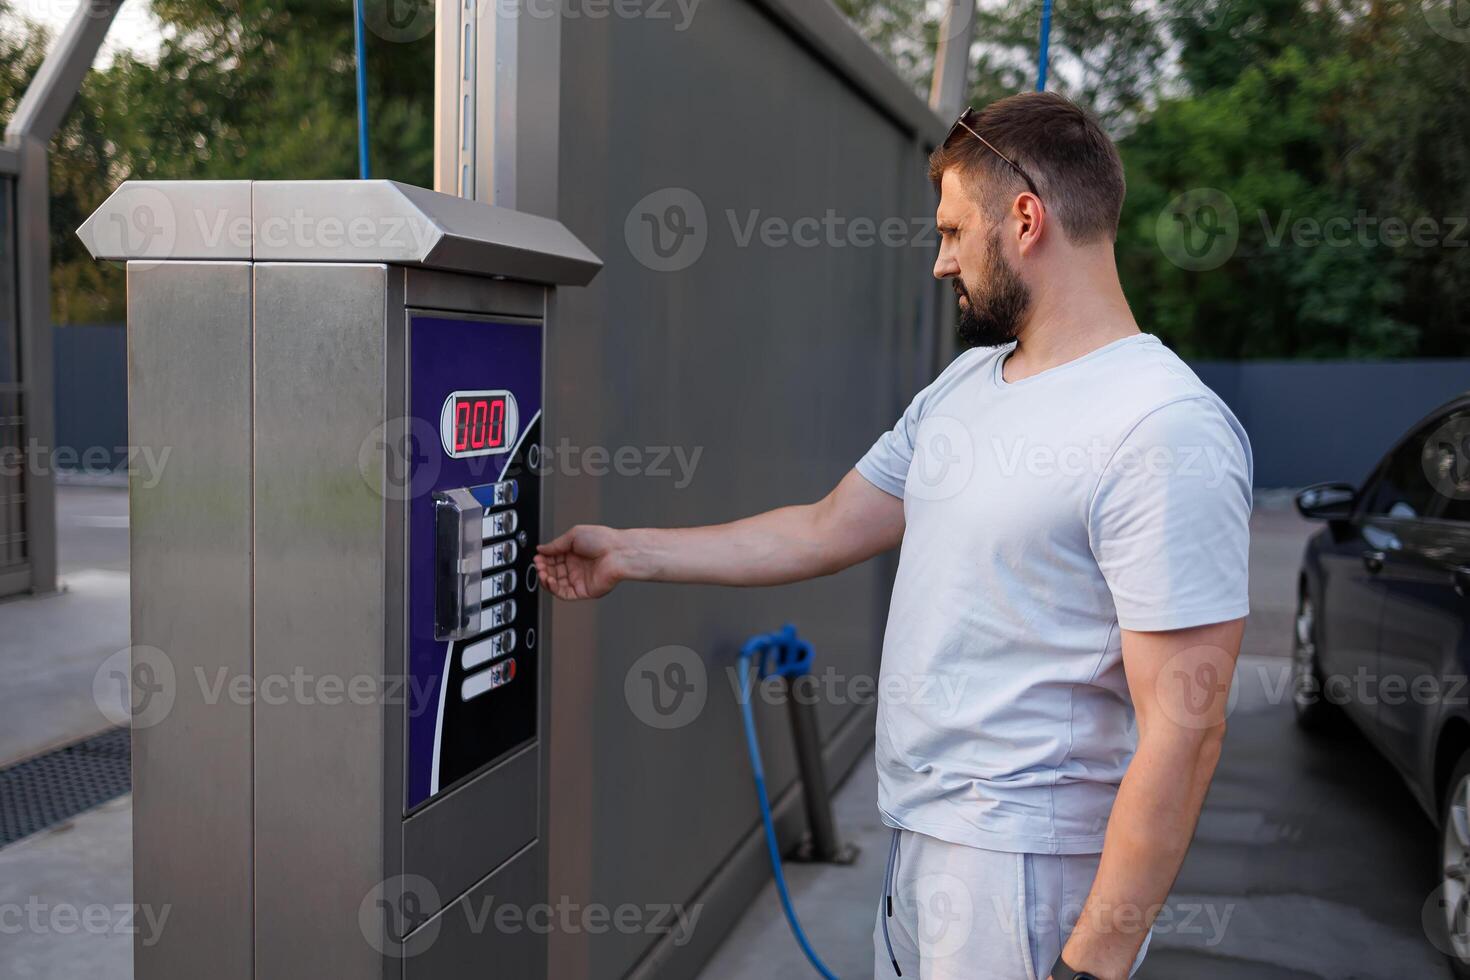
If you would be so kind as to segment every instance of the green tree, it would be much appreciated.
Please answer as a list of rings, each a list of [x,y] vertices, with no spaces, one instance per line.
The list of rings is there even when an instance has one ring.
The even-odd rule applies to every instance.
[[[93,263],[73,231],[125,179],[283,179],[343,178],[357,176],[355,73],[351,0],[153,0],[153,10],[166,30],[156,61],[125,53],[89,75],[52,146],[53,304],[58,323],[122,319],[125,286],[119,269]],[[433,36],[398,42],[368,35],[373,173],[424,185],[432,182]],[[46,34],[0,5],[0,105],[12,110],[50,41]]]
[[[1398,261],[1366,242],[1353,230],[1360,205],[1354,189],[1339,178],[1342,136],[1322,106],[1357,85],[1363,67],[1345,55],[1316,61],[1289,47],[1267,65],[1244,69],[1230,86],[1187,98],[1164,100],[1121,146],[1130,182],[1118,253],[1130,300],[1140,319],[1188,357],[1298,357],[1404,355],[1414,351],[1418,330],[1392,315],[1400,294]],[[1239,236],[1218,238],[1219,253],[1202,257],[1189,251],[1190,242],[1231,224],[1231,215]]]

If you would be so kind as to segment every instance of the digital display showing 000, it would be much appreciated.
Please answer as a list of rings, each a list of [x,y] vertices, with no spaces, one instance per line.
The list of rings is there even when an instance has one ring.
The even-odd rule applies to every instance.
[[[514,396],[506,390],[455,391],[445,399],[441,415],[441,442],[446,453],[453,458],[458,458],[505,453],[513,446],[518,436],[518,412]]]

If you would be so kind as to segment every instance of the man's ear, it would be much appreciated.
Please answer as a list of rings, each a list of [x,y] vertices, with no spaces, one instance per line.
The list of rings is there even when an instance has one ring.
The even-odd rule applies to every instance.
[[[1039,243],[1047,222],[1046,211],[1039,197],[1029,192],[1023,192],[1017,196],[1013,203],[1013,215],[1017,223],[1017,243],[1019,251],[1024,254]]]

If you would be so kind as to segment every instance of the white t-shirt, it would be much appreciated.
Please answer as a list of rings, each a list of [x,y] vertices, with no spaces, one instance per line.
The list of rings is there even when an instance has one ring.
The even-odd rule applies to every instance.
[[[1158,338],[1140,333],[1018,382],[1004,382],[1001,366],[1015,345],[968,350],[947,367],[856,466],[869,483],[904,500],[906,525],[884,642],[876,747],[884,822],[952,842],[1014,853],[1092,853],[1101,850],[1112,802],[1136,745],[1134,714],[1122,663],[1120,630],[1169,630],[1231,620],[1247,615],[1248,528],[1253,468],[1247,435],[1228,408]]]

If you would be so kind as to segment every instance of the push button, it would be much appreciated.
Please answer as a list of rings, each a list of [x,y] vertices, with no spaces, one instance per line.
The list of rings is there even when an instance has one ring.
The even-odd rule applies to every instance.
[[[461,662],[463,670],[468,671],[510,653],[515,649],[516,639],[514,630],[505,630],[469,644],[463,649]]]
[[[513,563],[516,559],[518,552],[518,547],[514,541],[505,541],[485,547],[482,554],[481,569],[487,571],[504,567]]]
[[[519,524],[517,511],[511,510],[494,512],[484,517],[482,523],[482,540],[504,537],[516,532]]]
[[[518,482],[513,479],[498,482],[491,485],[489,493],[491,500],[490,506],[495,507],[508,506],[516,503],[519,497]]]
[[[509,658],[485,670],[467,677],[461,684],[461,701],[466,701],[506,684],[513,680],[517,672],[516,662],[514,658]]]
[[[491,601],[508,596],[516,589],[516,574],[514,569],[496,574],[487,576],[481,582],[480,594],[482,603]]]
[[[514,620],[516,613],[516,602],[512,598],[484,608],[481,612],[481,624],[483,629],[494,629],[508,625]]]

